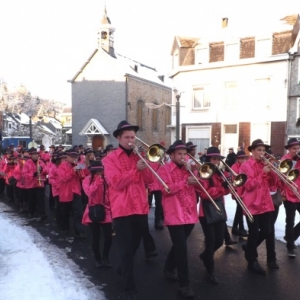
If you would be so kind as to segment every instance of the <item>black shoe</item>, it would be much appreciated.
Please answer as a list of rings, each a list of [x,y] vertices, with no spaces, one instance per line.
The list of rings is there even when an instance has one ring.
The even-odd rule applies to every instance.
[[[200,259],[202,260],[205,267],[207,270],[207,262],[205,261],[204,252],[202,252],[199,256]]]
[[[165,277],[171,281],[176,282],[174,281],[178,281],[178,279],[177,275],[175,271],[169,271],[165,269],[163,269],[163,273],[165,274]]]
[[[104,267],[101,260],[99,261],[100,260],[96,261],[96,267],[99,268],[103,268]]]
[[[130,293],[126,293],[125,298],[123,299],[130,300],[137,300],[137,298],[136,293],[132,292]]]
[[[259,261],[255,261],[253,262],[249,262],[248,265],[248,269],[253,272],[260,274],[264,274],[266,273],[265,269],[262,268],[258,262]]]
[[[39,222],[43,222],[47,219],[47,215],[43,215],[43,216],[39,218]]]
[[[248,237],[248,232],[247,231],[243,229],[244,230],[239,230],[239,236],[242,237]]]
[[[185,286],[187,287],[180,287],[180,291],[179,289],[181,295],[183,296],[181,297],[188,298],[193,298],[194,296],[193,290],[192,290],[190,286]]]
[[[151,259],[149,258],[154,257],[158,255],[158,252],[155,250],[151,251],[147,251],[145,254],[145,259]]]
[[[237,241],[231,240],[233,239],[229,239],[225,241],[225,245],[228,246],[237,244]]]
[[[294,249],[290,249],[290,251],[288,248],[288,250],[287,253],[288,251],[287,255],[291,258],[295,258],[296,256],[294,252]]]
[[[243,243],[245,244],[242,244],[242,248],[245,254],[245,258],[248,262],[247,249],[247,243]]]
[[[231,230],[232,235],[240,236],[239,235],[239,230],[237,228],[233,227],[232,228],[232,232]]]
[[[207,277],[207,281],[212,284],[218,284],[218,280],[216,278],[214,274],[208,274]]]
[[[268,261],[267,264],[269,268],[278,269],[279,269],[279,266],[276,261]]]
[[[102,262],[103,267],[107,268],[111,268],[112,266],[108,258],[104,258],[103,257]]]

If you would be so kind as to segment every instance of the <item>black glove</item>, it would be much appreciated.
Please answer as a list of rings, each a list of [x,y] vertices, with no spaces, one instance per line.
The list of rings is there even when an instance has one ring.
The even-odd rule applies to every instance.
[[[228,187],[228,182],[226,181],[225,180],[222,184],[222,185],[226,190]]]
[[[34,177],[37,177],[37,172],[34,172]]]

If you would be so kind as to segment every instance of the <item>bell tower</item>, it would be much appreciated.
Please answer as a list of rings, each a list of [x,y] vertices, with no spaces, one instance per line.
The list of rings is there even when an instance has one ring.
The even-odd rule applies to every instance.
[[[114,50],[114,33],[115,29],[111,24],[109,17],[107,15],[107,11],[105,6],[104,13],[101,23],[101,26],[99,27],[98,36],[98,49],[102,48],[104,50],[112,56],[115,57]]]

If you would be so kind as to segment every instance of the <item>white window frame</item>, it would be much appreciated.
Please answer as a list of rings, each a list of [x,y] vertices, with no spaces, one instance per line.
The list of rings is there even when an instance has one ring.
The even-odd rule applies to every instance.
[[[203,129],[207,128],[209,131],[209,145],[211,145],[212,141],[211,134],[212,136],[212,126],[208,125],[201,125],[197,126],[186,126],[186,140],[189,141],[189,140],[194,138],[190,137],[189,133],[191,129]],[[203,152],[204,149],[196,149],[197,154],[199,152]]]
[[[233,41],[229,41],[225,43],[225,61],[236,61],[240,59],[240,40],[235,40]],[[229,52],[227,47],[229,46],[236,46],[237,48],[237,50],[236,57],[229,57]]]
[[[239,98],[238,100],[239,92],[239,88],[238,81],[236,80],[232,80],[224,82],[225,94],[224,92],[225,98],[224,104],[225,103],[224,107],[227,108],[237,108],[239,104]],[[227,100],[227,89],[226,85],[229,84],[234,84],[232,83],[236,83],[236,93],[237,93],[236,97],[236,101],[235,105],[230,104],[230,106]]]
[[[209,46],[207,45],[202,45],[195,48],[195,65],[204,64],[208,63],[209,61]],[[200,61],[198,51],[203,51],[204,55],[202,56],[206,57],[202,60],[204,61]]]
[[[251,122],[251,126],[250,133],[251,137],[250,142],[251,142],[256,139],[261,139],[262,137],[253,136],[253,125],[260,124],[268,124],[269,131],[268,132],[268,138],[267,136],[268,140],[266,141],[262,141],[265,142],[268,144],[270,144],[271,138],[271,122],[253,122],[252,124]]]
[[[272,54],[272,37],[270,36],[258,36],[260,37],[256,37],[255,42],[255,58],[261,58],[270,57]],[[265,55],[266,51],[265,53],[266,50],[260,51],[259,47],[258,46],[260,41],[268,41],[268,43],[269,51],[267,55]],[[264,54],[261,54],[262,53]]]
[[[297,113],[296,114],[296,118],[295,122],[297,122],[298,118],[300,118],[300,98],[297,98],[296,109]]]
[[[212,97],[210,89],[210,84],[200,84],[202,85],[197,85],[192,87],[192,110],[195,111],[209,110],[211,107],[212,101],[211,97]],[[201,105],[201,107],[195,107],[195,99],[194,94],[195,90],[200,90],[202,89],[204,94],[203,97]],[[209,98],[209,105],[208,107],[204,107],[203,104],[205,96],[205,93],[207,93]]]

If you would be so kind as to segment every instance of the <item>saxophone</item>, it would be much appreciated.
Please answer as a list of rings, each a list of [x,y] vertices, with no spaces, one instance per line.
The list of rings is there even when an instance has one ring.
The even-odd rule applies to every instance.
[[[42,181],[40,169],[40,159],[38,158],[36,166],[37,166],[37,173],[38,185],[41,186],[42,186]]]

